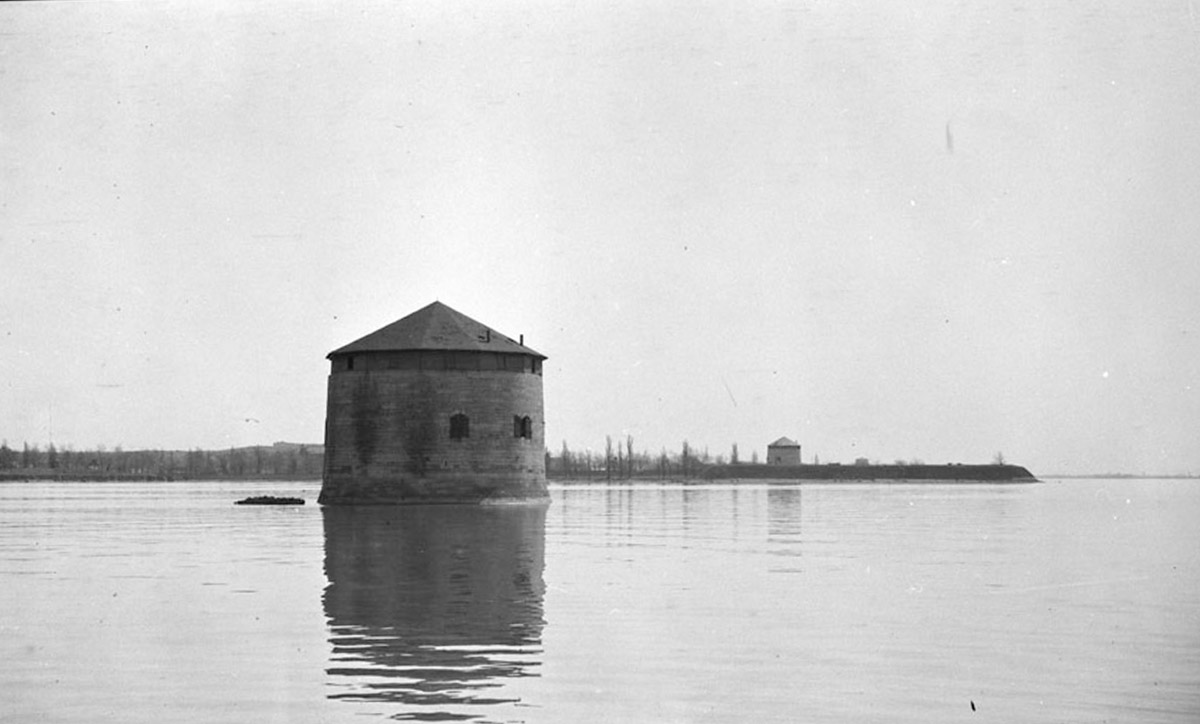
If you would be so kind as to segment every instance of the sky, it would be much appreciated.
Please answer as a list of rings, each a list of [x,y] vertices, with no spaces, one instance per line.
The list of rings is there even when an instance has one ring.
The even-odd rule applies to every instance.
[[[1194,2],[687,2],[109,2],[3,3],[0,14],[0,435],[10,446],[206,448],[322,440],[328,352],[437,300],[543,352],[547,447],[602,450],[607,434],[654,453],[682,445],[746,459],[782,435],[801,442],[805,461],[990,462],[997,453],[1038,473],[1200,471],[1200,22]]]

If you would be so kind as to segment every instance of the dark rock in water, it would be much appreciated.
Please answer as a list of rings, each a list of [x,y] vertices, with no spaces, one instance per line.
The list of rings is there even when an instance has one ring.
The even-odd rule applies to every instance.
[[[301,498],[268,496],[253,496],[235,502],[235,505],[302,505],[306,502]]]

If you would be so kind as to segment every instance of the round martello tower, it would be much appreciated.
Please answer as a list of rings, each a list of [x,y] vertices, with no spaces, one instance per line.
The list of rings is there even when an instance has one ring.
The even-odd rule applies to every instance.
[[[399,320],[330,353],[325,440],[325,462],[320,504],[390,504],[548,502],[545,472],[542,367],[545,356],[437,301]]]

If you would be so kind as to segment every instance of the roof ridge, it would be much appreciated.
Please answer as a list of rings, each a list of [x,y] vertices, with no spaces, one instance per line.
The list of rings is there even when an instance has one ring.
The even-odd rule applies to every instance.
[[[529,355],[545,359],[545,356],[524,345],[523,338],[519,342],[437,300],[375,331],[329,353],[328,357],[357,352],[423,350],[492,352]]]

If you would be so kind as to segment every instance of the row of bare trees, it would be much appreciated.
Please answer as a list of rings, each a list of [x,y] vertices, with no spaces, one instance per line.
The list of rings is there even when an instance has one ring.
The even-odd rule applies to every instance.
[[[621,440],[610,435],[605,438],[604,451],[594,451],[589,448],[573,451],[565,440],[557,457],[548,450],[546,456],[547,475],[554,479],[614,480],[640,478],[687,478],[697,474],[705,467],[711,465],[737,464],[741,463],[737,443],[733,444],[728,458],[723,453],[712,457],[706,447],[698,451],[684,439],[678,451],[668,451],[664,446],[657,455],[644,450],[635,452],[633,436],[627,435]],[[758,463],[758,453],[754,452],[751,462]]]
[[[93,477],[168,479],[195,479],[293,476],[303,478],[319,477],[323,467],[323,450],[309,446],[285,444],[216,450],[124,450],[119,446],[109,451],[102,445],[94,449],[76,450],[69,446],[58,448],[52,442],[43,450],[37,445],[24,444],[20,450],[12,449],[6,441],[0,443],[0,473],[10,476]]]

